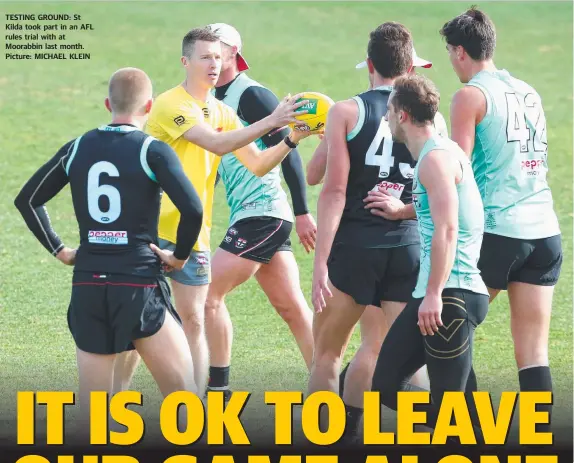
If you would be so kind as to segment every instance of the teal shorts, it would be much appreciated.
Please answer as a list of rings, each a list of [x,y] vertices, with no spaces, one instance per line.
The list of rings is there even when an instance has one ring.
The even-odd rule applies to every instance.
[[[182,270],[175,270],[166,273],[166,276],[184,285],[195,286],[208,285],[211,281],[211,266],[210,268],[211,254],[209,251],[204,251],[200,252],[192,250],[189,260]],[[175,250],[175,244],[163,239],[159,239],[159,247],[162,249],[173,251]]]

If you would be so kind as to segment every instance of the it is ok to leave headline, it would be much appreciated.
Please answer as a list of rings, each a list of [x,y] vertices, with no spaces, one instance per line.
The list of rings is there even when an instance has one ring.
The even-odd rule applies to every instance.
[[[415,427],[427,424],[427,413],[418,409],[418,405],[430,403],[429,392],[399,392],[396,419],[396,432],[381,432],[381,406],[378,392],[366,392],[364,396],[363,445],[444,445],[449,438],[456,438],[464,445],[474,446],[482,443],[477,440],[466,400],[463,392],[445,392],[434,432],[416,431]],[[236,391],[225,405],[222,392],[209,392],[206,405],[194,393],[181,391],[170,394],[162,402],[159,414],[161,434],[167,443],[177,446],[189,446],[202,440],[201,444],[249,446],[251,442],[241,421],[241,415],[251,394]],[[303,399],[303,392],[283,392],[267,391],[264,396],[265,404],[274,408],[274,444],[286,446],[293,445],[293,406],[301,405],[301,429],[308,443],[320,446],[330,446],[340,441],[345,430],[346,414],[342,398],[331,392],[316,392]],[[503,446],[507,441],[513,416],[517,409],[519,416],[519,445],[553,445],[553,433],[537,431],[537,425],[549,423],[549,412],[537,410],[539,405],[552,403],[551,392],[503,392],[496,411],[489,392],[473,392],[474,400],[485,446]],[[108,445],[132,446],[143,440],[145,429],[144,419],[132,406],[144,404],[142,394],[134,391],[123,391],[111,397],[105,392],[91,392],[89,423],[89,443],[94,446]],[[17,445],[65,445],[64,426],[66,407],[76,404],[74,392],[57,392],[53,391],[33,392],[18,392],[17,402]],[[136,458],[125,456],[92,456],[79,460],[64,455],[58,457],[57,463],[138,463]],[[338,461],[335,455],[294,456],[286,455],[281,458],[281,463],[334,463]],[[46,407],[45,439],[36,439],[37,427],[35,416],[38,407]],[[541,463],[557,462],[557,455],[531,455],[514,462]],[[164,463],[196,463],[196,457],[189,455],[176,455],[167,459]],[[49,459],[36,455],[26,455],[15,463],[50,463]],[[469,459],[460,455],[451,455],[442,459],[441,463],[469,463]],[[319,411],[327,407],[329,417],[327,430],[319,427]],[[213,456],[212,463],[233,463],[233,457],[229,455]],[[254,455],[249,457],[249,463],[270,463],[269,456]],[[126,428],[122,433],[109,429],[109,417]],[[386,456],[367,456],[366,463],[387,463]],[[188,419],[178,427],[178,417],[181,407],[185,407]],[[418,463],[417,455],[403,456],[402,463]],[[485,456],[489,463],[498,463],[497,457]]]

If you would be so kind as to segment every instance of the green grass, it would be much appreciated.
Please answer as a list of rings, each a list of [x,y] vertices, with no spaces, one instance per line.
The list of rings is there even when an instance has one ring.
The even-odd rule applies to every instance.
[[[243,33],[244,53],[251,66],[250,75],[281,95],[307,90],[322,91],[336,100],[351,96],[367,87],[367,74],[353,68],[365,55],[369,32],[381,22],[394,19],[412,29],[418,54],[435,62],[432,70],[422,71],[436,82],[442,94],[441,110],[447,119],[450,99],[460,85],[450,65],[438,31],[442,24],[469,6],[461,2],[318,3],[177,3],[98,3],[2,4],[3,13],[77,13],[96,30],[69,32],[69,43],[81,42],[91,61],[6,61],[3,54],[0,66],[0,166],[2,239],[0,245],[0,406],[5,421],[15,417],[16,390],[76,390],[75,350],[66,322],[71,273],[43,250],[26,228],[11,202],[26,179],[66,141],[108,120],[103,103],[110,74],[121,66],[138,66],[150,73],[157,94],[179,83],[184,77],[179,61],[181,37],[192,27],[213,22],[231,22]],[[565,258],[561,279],[556,289],[550,338],[550,351],[555,389],[555,420],[571,424],[572,386],[572,6],[567,3],[500,2],[481,4],[497,24],[498,42],[496,64],[532,84],[542,96],[548,124],[550,179],[564,237]],[[308,376],[292,337],[253,280],[228,295],[227,303],[236,328],[231,379],[233,388],[254,392],[244,416],[252,428],[260,429],[264,425],[248,418],[264,414],[262,390],[305,390]],[[496,395],[503,390],[518,390],[510,331],[507,298],[502,293],[476,334],[475,363],[480,385]],[[68,189],[48,205],[53,225],[67,244],[74,245],[79,241]],[[221,186],[217,191],[212,242],[216,247],[225,233],[228,211]],[[140,367],[133,387],[144,391],[152,416],[161,398],[147,371]],[[302,287],[310,302],[312,258],[297,244],[294,251],[300,266]],[[300,150],[306,163],[316,145],[315,140],[303,142]],[[309,205],[314,212],[320,187],[308,188]],[[348,355],[353,352],[359,339],[355,334]],[[5,31],[5,18],[2,14],[0,28]]]

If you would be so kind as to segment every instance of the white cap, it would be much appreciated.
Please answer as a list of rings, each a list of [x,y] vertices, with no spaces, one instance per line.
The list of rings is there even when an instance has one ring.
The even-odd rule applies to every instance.
[[[413,67],[431,68],[432,66],[432,62],[426,60],[421,58],[417,55],[414,47],[413,47],[412,51]],[[356,69],[360,69],[365,68],[367,67],[367,63],[366,60],[356,65]]]
[[[217,23],[206,26],[218,36],[221,42],[229,46],[233,46],[237,47],[237,61],[238,71],[242,72],[250,68],[241,53],[242,49],[242,42],[240,34],[233,26],[223,23]]]

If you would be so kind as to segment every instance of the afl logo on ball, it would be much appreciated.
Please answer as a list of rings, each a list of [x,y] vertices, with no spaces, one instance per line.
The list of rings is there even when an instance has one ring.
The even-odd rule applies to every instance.
[[[185,118],[182,116],[180,115],[174,118],[174,120],[175,124],[179,126],[183,125],[185,122]]]

